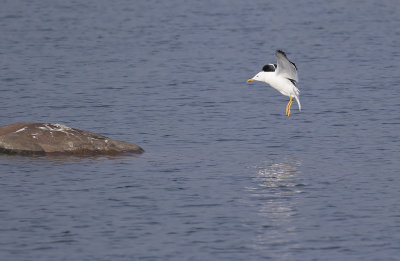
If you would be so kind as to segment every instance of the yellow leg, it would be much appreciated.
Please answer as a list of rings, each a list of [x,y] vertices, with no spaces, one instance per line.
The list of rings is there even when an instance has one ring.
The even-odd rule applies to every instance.
[[[293,97],[290,97],[289,105],[288,114],[288,118],[291,112],[291,106],[293,102]]]
[[[286,116],[288,114],[290,101],[289,102],[286,107]]]
[[[289,102],[286,107],[286,115],[288,115],[288,109],[290,101]]]
[[[289,118],[289,116],[291,112],[291,106],[293,101],[293,97],[290,97],[290,99],[286,107],[286,114]]]

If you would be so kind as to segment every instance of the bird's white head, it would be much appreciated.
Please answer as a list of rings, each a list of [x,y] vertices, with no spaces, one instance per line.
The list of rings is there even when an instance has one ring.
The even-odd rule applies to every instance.
[[[266,76],[266,72],[262,71],[258,73],[253,77],[247,80],[247,82],[258,81],[260,81],[265,82]]]
[[[269,78],[274,74],[276,66],[277,65],[272,64],[268,64],[263,67],[262,71],[261,71],[254,76],[254,77],[249,79],[247,82],[258,81],[260,81],[268,83]]]

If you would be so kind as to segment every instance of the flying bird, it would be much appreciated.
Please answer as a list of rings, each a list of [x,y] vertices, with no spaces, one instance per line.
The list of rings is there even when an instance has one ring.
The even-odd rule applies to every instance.
[[[277,60],[277,64],[268,64],[263,67],[261,72],[257,73],[254,77],[249,79],[247,82],[258,81],[265,82],[278,91],[282,94],[286,96],[290,97],[289,102],[286,107],[286,115],[289,116],[291,112],[291,107],[294,97],[298,105],[299,111],[301,111],[301,104],[299,98],[300,90],[295,86],[298,81],[297,68],[295,64],[288,59],[285,53],[281,50],[277,50],[275,53]]]

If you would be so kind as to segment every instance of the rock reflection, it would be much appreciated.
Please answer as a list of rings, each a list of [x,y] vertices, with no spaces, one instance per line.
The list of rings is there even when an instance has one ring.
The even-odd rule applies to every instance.
[[[288,158],[279,162],[265,161],[258,165],[252,167],[255,172],[253,179],[253,186],[245,188],[250,192],[250,205],[256,208],[257,212],[256,219],[261,218],[262,227],[256,228],[256,237],[252,247],[256,249],[267,249],[271,251],[276,245],[278,245],[290,248],[296,247],[293,242],[296,242],[297,229],[295,220],[298,210],[299,194],[302,193],[305,185],[300,182],[301,178],[299,169],[301,165],[300,161],[292,158]]]

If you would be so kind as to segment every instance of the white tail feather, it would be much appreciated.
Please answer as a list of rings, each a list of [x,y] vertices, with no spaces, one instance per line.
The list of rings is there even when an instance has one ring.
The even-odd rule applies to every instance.
[[[301,104],[299,99],[298,96],[295,96],[295,99],[298,105],[299,109],[300,112],[301,110]]]

